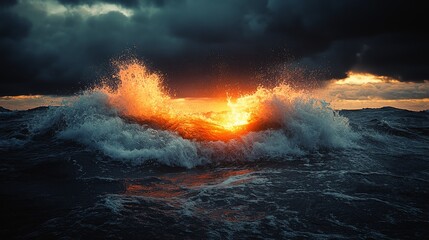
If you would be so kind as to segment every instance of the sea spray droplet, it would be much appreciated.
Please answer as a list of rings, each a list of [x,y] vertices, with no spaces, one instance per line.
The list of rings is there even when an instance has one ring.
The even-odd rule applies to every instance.
[[[181,166],[189,168],[209,162],[236,161],[277,158],[283,158],[290,155],[300,155],[321,149],[342,148],[352,147],[358,135],[351,130],[347,119],[331,109],[325,102],[314,99],[302,91],[296,90],[284,83],[272,88],[260,87],[252,94],[244,95],[236,99],[223,99],[225,107],[222,111],[212,111],[207,104],[214,100],[202,99],[198,100],[205,106],[200,112],[189,108],[194,103],[188,99],[175,99],[169,96],[159,75],[151,72],[143,65],[137,62],[127,63],[119,66],[118,77],[120,82],[115,89],[104,84],[94,89],[86,91],[68,104],[60,108],[51,110],[45,117],[48,121],[38,120],[38,124],[62,122],[57,132],[59,138],[73,140],[97,150],[114,159],[129,161],[134,164],[140,164],[152,159],[163,164]]]
[[[234,100],[229,98],[221,100],[225,106],[225,111],[212,111],[209,106],[199,112],[190,112],[188,104],[191,100],[184,99],[179,106],[176,99],[170,98],[160,75],[149,71],[142,63],[135,60],[127,63],[118,63],[118,77],[120,82],[117,88],[113,89],[104,84],[96,90],[102,92],[107,95],[109,104],[120,111],[122,115],[133,120],[159,128],[176,132],[184,138],[202,141],[228,140],[239,137],[249,132],[271,129],[279,129],[285,127],[287,116],[293,114],[295,102],[306,102],[311,105],[320,105],[319,108],[324,108],[332,112],[326,104],[310,98],[301,91],[293,89],[288,85],[283,83],[273,88],[260,87],[252,94],[242,96]],[[207,101],[207,106],[212,102]]]

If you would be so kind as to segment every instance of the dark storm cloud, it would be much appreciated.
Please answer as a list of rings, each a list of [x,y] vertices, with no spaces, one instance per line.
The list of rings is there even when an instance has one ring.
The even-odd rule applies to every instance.
[[[316,79],[344,78],[346,71],[353,70],[395,77],[403,81],[420,81],[429,79],[429,74],[427,70],[429,49],[424,16],[424,8],[415,2],[403,1],[319,1],[315,0],[225,1],[207,1],[129,0],[125,1],[103,0],[61,0],[57,1],[8,1],[0,4],[0,55],[2,77],[0,85],[0,95],[9,95],[35,93],[53,94],[72,93],[98,78],[96,74],[108,63],[110,58],[119,56],[128,50],[147,61],[150,65],[164,73],[171,84],[177,86],[185,82],[195,81],[199,83],[227,75],[239,76],[249,80],[263,69],[275,69],[277,65],[303,68],[308,72],[317,72]],[[102,9],[104,3],[118,5],[116,9]]]
[[[17,0],[2,0],[4,1],[0,1],[0,7],[3,6],[9,6],[13,5],[17,3]]]
[[[0,10],[0,35],[2,36],[2,40],[11,39],[17,40],[24,37],[28,35],[29,30],[31,26],[30,22],[24,18],[18,16],[6,11]]]

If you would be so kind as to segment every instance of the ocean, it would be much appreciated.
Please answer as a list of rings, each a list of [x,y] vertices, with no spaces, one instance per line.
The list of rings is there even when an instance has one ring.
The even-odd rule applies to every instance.
[[[3,109],[0,114],[0,164],[1,226],[0,235],[2,239],[173,239],[246,239],[253,238],[276,239],[425,239],[429,233],[429,111],[415,112],[392,108],[335,111],[322,103],[295,101],[289,104],[280,124],[252,131],[221,141],[212,140],[208,141],[185,138],[178,132],[125,117],[106,103],[104,98],[96,94],[90,94],[72,104],[56,107],[42,107],[25,111],[10,111]]]

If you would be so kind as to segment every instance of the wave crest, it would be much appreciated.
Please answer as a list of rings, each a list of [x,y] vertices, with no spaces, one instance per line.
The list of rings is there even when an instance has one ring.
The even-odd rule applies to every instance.
[[[55,127],[55,136],[61,139],[72,140],[99,151],[114,159],[125,160],[135,164],[141,164],[151,160],[157,161],[163,164],[174,166],[192,167],[210,162],[266,159],[300,155],[323,149],[344,148],[353,147],[358,135],[351,130],[348,120],[331,109],[327,103],[312,98],[303,92],[294,90],[285,83],[271,89],[261,87],[254,93],[227,102],[228,111],[213,113],[186,113],[173,107],[173,99],[166,94],[158,75],[148,72],[146,68],[139,65],[132,65],[131,69],[137,73],[127,72],[130,68],[123,68],[119,73],[122,83],[115,89],[104,86],[83,92],[73,100],[60,108],[50,109],[47,114],[34,121],[32,130],[39,133]]]

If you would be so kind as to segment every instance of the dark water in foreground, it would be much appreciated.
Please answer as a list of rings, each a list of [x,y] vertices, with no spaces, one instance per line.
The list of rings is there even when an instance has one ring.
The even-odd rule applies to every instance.
[[[322,132],[312,137],[315,141],[296,139],[296,124],[281,130],[248,137],[241,142],[227,145],[202,145],[160,132],[125,122],[110,114],[81,115],[77,110],[70,115],[57,109],[42,109],[0,113],[0,155],[1,239],[19,238],[34,239],[56,238],[75,239],[113,238],[132,239],[172,238],[209,239],[265,238],[366,239],[425,239],[429,233],[429,112],[412,112],[390,108],[340,112],[341,116],[348,118],[350,131],[357,135],[351,140],[355,145],[323,145],[327,141],[345,141],[350,138],[332,140],[331,132]],[[315,119],[313,124],[299,128],[306,133],[317,123]],[[86,121],[70,120],[72,115]],[[49,125],[44,124],[48,115]],[[136,143],[147,147],[139,148]]]

